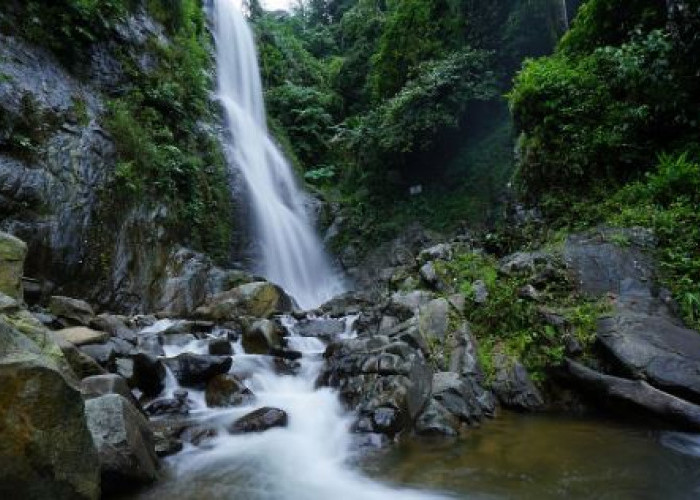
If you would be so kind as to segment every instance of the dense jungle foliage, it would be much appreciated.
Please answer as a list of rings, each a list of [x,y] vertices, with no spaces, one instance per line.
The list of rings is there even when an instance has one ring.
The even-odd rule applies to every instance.
[[[497,2],[477,0],[310,0],[289,13],[263,11],[256,1],[248,2],[258,38],[261,65],[272,127],[308,183],[323,191],[326,197],[345,206],[347,217],[364,238],[377,241],[396,232],[410,220],[418,219],[435,229],[452,229],[465,220],[479,223],[495,218],[492,209],[511,173],[513,140],[504,95],[523,57],[549,54],[567,24],[560,0],[509,0]],[[409,197],[409,187],[421,184],[424,193],[419,197]],[[572,10],[578,2],[567,2]]]

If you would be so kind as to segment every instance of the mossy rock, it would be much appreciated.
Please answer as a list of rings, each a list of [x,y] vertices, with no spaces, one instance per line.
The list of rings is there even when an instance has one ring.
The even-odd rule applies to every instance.
[[[7,233],[0,232],[0,292],[17,299],[23,299],[22,281],[24,261],[27,253],[27,245],[19,239]]]

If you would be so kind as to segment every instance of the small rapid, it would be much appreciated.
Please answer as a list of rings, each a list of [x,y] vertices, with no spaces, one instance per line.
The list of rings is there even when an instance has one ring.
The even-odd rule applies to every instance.
[[[231,341],[234,354],[230,373],[237,376],[254,394],[254,400],[241,406],[226,408],[207,408],[203,391],[187,388],[190,411],[187,417],[190,426],[215,430],[216,435],[197,445],[188,444],[182,451],[166,460],[168,477],[155,488],[145,493],[143,498],[164,498],[169,496],[187,500],[204,498],[265,500],[290,499],[318,500],[393,499],[408,500],[434,498],[438,496],[414,490],[398,489],[367,478],[353,466],[357,447],[350,429],[352,415],[344,409],[335,390],[315,387],[322,366],[325,343],[317,338],[299,336],[295,329],[297,321],[290,317],[283,317],[282,322],[289,333],[286,342],[288,348],[303,353],[294,375],[281,372],[271,356],[245,353],[239,338]],[[263,432],[231,435],[225,430],[233,421],[263,406],[283,409],[288,414],[288,426]],[[164,345],[166,356],[171,357],[186,353],[206,354],[208,338],[203,338],[180,345]],[[171,397],[180,387],[170,372],[162,397]],[[344,318],[346,329],[340,336],[352,336],[355,317]],[[171,323],[166,320],[149,328],[148,334],[167,329]],[[221,337],[225,333],[214,329],[210,337]]]
[[[313,308],[345,290],[342,278],[333,268],[307,212],[308,198],[298,187],[292,168],[268,133],[262,86],[253,36],[236,0],[214,0],[214,15],[218,85],[218,97],[225,111],[225,118],[230,131],[226,147],[230,166],[242,173],[247,189],[261,259],[257,271],[271,281],[281,286],[305,309]]]

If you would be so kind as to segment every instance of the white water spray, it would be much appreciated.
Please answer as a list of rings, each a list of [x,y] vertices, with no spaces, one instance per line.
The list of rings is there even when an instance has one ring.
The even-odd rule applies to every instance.
[[[302,308],[308,309],[317,306],[343,291],[342,279],[333,270],[305,209],[306,196],[298,187],[291,167],[268,134],[262,88],[254,41],[250,30],[236,0],[215,0],[215,31],[217,50],[218,90],[231,134],[229,161],[242,172],[246,183],[262,258],[259,272],[271,281],[280,285],[294,297]]]

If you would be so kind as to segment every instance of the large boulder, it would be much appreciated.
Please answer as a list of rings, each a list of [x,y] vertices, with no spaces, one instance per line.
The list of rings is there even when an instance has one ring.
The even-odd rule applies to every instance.
[[[158,459],[155,452],[153,435],[144,416],[125,398],[117,394],[109,394],[86,401],[85,410],[87,424],[98,451],[103,493],[108,494],[120,492],[153,482],[158,478]]]
[[[88,344],[99,344],[107,342],[109,336],[107,333],[98,331],[85,327],[72,327],[59,330],[54,332],[54,335],[77,346],[80,346]]]
[[[275,322],[265,319],[256,321],[243,331],[242,345],[247,354],[266,354],[272,349],[282,347],[282,336],[280,330]]]
[[[501,354],[495,354],[493,361],[495,374],[490,388],[504,407],[522,411],[533,411],[539,409],[543,406],[544,401],[539,391],[530,378],[526,368],[517,360]]]
[[[39,347],[19,332],[0,322],[0,414],[0,497],[10,498],[98,499],[100,482],[97,454],[83,415],[83,401],[79,391],[69,384],[51,360],[43,355]]]
[[[197,314],[205,318],[215,320],[231,320],[241,316],[250,316],[260,318],[267,318],[278,312],[291,312],[293,303],[289,296],[278,286],[268,282],[255,282],[242,285],[235,288],[215,295],[208,301],[206,305],[197,309]]]
[[[587,393],[606,406],[631,413],[637,416],[645,416],[671,423],[681,429],[696,432],[700,432],[700,406],[689,402],[653,387],[643,380],[631,380],[602,374],[568,359],[565,364],[568,374],[583,392]]]
[[[226,374],[222,374],[214,377],[207,382],[205,393],[205,400],[208,407],[222,407],[237,406],[250,401],[253,397],[253,393],[234,375]]]
[[[49,303],[49,309],[52,314],[67,321],[72,324],[87,326],[94,317],[94,312],[91,306],[86,302],[82,300],[63,296],[51,296]]]
[[[613,316],[602,318],[598,325],[598,341],[604,350],[625,375],[646,381],[662,390],[700,404],[700,333],[680,326],[665,316],[650,316],[622,310]]]
[[[238,419],[229,426],[228,431],[233,434],[253,432],[262,432],[275,427],[286,427],[288,423],[288,416],[286,412],[280,409],[267,407],[263,407],[248,414]]]
[[[358,413],[355,428],[358,432],[378,432],[393,435],[411,429],[428,402],[432,384],[432,373],[421,352],[405,342],[385,336],[361,336],[353,339],[342,339],[329,345],[325,354],[326,363],[319,377],[319,384],[337,388],[344,403]]]
[[[0,292],[17,299],[23,299],[22,286],[22,281],[24,262],[27,252],[27,245],[21,240],[7,233],[0,232]]]
[[[130,387],[138,389],[148,396],[158,396],[165,387],[166,370],[160,359],[147,353],[139,352],[128,358],[121,358],[116,361],[116,372],[121,376],[126,379]]]
[[[169,358],[165,360],[166,365],[171,369],[175,377],[181,385],[190,387],[204,385],[215,376],[228,373],[232,365],[232,358],[227,356],[221,356],[201,355],[189,353],[184,353],[173,358]]]

